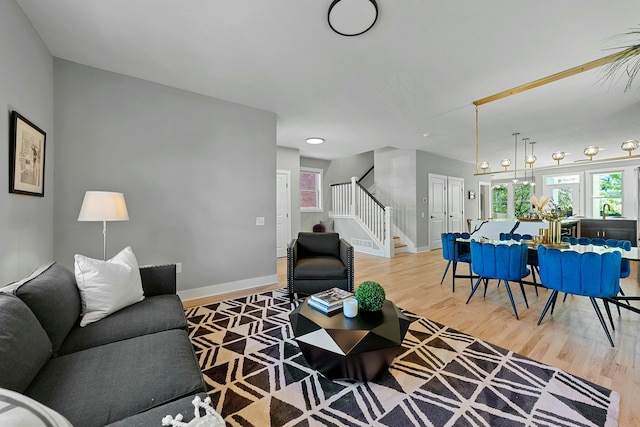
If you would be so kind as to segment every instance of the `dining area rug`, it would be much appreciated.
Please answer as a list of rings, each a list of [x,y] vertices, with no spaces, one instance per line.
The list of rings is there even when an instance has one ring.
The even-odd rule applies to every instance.
[[[285,288],[186,309],[190,336],[214,407],[230,426],[534,426],[618,426],[620,397],[618,393],[549,366],[493,345],[423,317],[406,312],[411,322],[400,351],[387,372],[369,382],[331,381],[310,367],[297,346],[289,320],[289,314],[301,301],[290,301]]]

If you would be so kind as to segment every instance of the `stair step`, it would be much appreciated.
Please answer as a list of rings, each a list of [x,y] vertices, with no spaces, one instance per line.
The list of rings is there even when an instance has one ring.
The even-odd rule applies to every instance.
[[[406,244],[396,243],[395,242],[394,247],[395,249],[404,247],[408,247],[407,246]]]
[[[400,239],[400,236],[396,236],[398,235],[394,236],[391,238],[395,240],[397,239]]]

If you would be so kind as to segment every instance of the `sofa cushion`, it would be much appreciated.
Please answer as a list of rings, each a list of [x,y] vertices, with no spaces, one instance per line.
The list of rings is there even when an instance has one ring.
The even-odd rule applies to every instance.
[[[312,256],[331,256],[340,257],[340,239],[338,233],[314,233],[302,232],[298,234],[297,244],[298,246],[298,257],[301,258]]]
[[[82,302],[82,318],[79,326],[85,326],[121,309],[144,299],[138,263],[131,248],[127,247],[110,260],[104,261],[93,259],[79,254],[75,254],[75,275]]]
[[[203,380],[187,332],[183,330],[170,330],[117,342],[51,359],[42,369],[25,394],[59,412],[74,425],[83,427],[102,426],[149,409],[204,390]]]
[[[78,351],[147,334],[173,329],[186,329],[187,325],[183,307],[179,297],[175,295],[160,295],[146,298],[142,301],[118,311],[100,320],[83,327],[77,326],[71,330],[58,352],[58,356]]]
[[[64,339],[77,322],[79,317],[81,308],[80,297],[73,274],[70,270],[58,263],[52,263],[38,269],[32,275],[18,283],[10,285],[6,289],[21,299],[35,315],[51,340],[54,354],[57,352]]]
[[[52,354],[52,345],[45,331],[27,305],[16,296],[0,293],[0,387],[19,392],[24,392],[37,374],[50,358]]]
[[[23,395],[6,389],[0,388],[0,425],[4,426],[19,427],[73,427],[63,416],[38,402]]]
[[[160,426],[163,418],[168,415],[174,417],[178,414],[182,414],[184,423],[190,422],[194,417],[194,407],[192,403],[195,395],[191,395],[177,400],[135,415],[108,425],[107,427],[139,427]],[[203,392],[196,394],[203,400],[208,396]]]
[[[316,257],[312,258],[307,258],[299,259],[294,270],[294,279],[315,279],[319,280],[328,279],[342,279],[347,277],[347,269],[346,267],[339,258],[329,257]]]

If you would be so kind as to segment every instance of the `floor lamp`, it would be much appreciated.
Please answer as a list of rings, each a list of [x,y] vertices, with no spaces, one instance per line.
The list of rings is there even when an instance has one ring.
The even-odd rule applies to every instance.
[[[129,220],[128,212],[123,194],[115,192],[93,191],[86,191],[78,218],[78,221],[103,221],[103,260],[106,260],[106,225],[107,221],[124,221]]]

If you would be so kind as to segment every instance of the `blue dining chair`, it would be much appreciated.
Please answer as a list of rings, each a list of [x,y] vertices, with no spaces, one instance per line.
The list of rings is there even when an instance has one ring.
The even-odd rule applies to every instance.
[[[537,251],[534,249],[530,249],[528,252],[528,262],[533,280],[536,294],[538,297],[538,287],[536,275],[538,268]],[[514,240],[519,242],[523,240],[532,240],[533,236],[529,234],[505,233],[500,233],[499,236],[500,241],[505,241]]]
[[[593,238],[593,239],[584,237],[577,239],[579,238],[563,238],[563,241],[566,241],[573,245],[579,244],[580,245],[606,246],[613,247],[618,247],[625,250],[631,250],[631,242],[628,240]],[[624,278],[629,277],[631,271],[630,260],[626,259],[622,259],[621,264],[620,278]],[[610,314],[609,319],[613,329],[614,327]],[[622,288],[619,293],[624,296],[625,294]],[[562,301],[565,302],[567,297],[566,293]],[[616,306],[619,315],[620,313],[620,307]],[[630,302],[625,302],[630,305]]]
[[[528,234],[508,233],[500,233],[499,236],[499,240],[504,241],[513,240],[517,241],[526,240],[532,240],[532,235]]]
[[[487,283],[489,279],[496,279],[504,282],[516,319],[519,319],[517,311],[509,283],[509,281],[518,281],[527,307],[528,309],[528,303],[522,282],[522,278],[526,277],[530,272],[527,265],[528,248],[526,244],[504,244],[482,243],[472,240],[470,244],[471,248],[472,271],[480,276],[472,289],[466,303],[468,304],[481,282],[484,281],[485,287],[485,295],[486,297]]]
[[[468,233],[466,233],[467,237],[463,237],[465,233],[442,233],[441,236],[442,250],[443,258],[448,261],[440,283],[441,286],[451,264],[453,264],[452,277],[452,291],[455,292],[455,280],[457,267],[457,263],[461,262],[469,264],[469,273],[470,281],[472,284],[471,255],[468,249],[468,245],[456,241],[457,238],[468,238]]]
[[[590,245],[591,243],[591,239],[586,237],[582,237],[578,238],[578,244],[583,245]]]
[[[578,245],[579,243],[579,239],[576,237],[565,236],[561,238],[562,242],[564,242],[568,243],[571,245]]]
[[[606,299],[617,295],[620,290],[619,281],[621,254],[617,252],[611,252],[600,254],[592,252],[580,253],[573,251],[561,251],[540,246],[538,252],[541,282],[545,286],[553,291],[542,312],[538,321],[539,326],[549,309],[554,307],[558,292],[562,292],[589,297],[600,322],[612,347],[614,344],[599,307],[595,298],[602,298],[609,313],[608,306]]]

